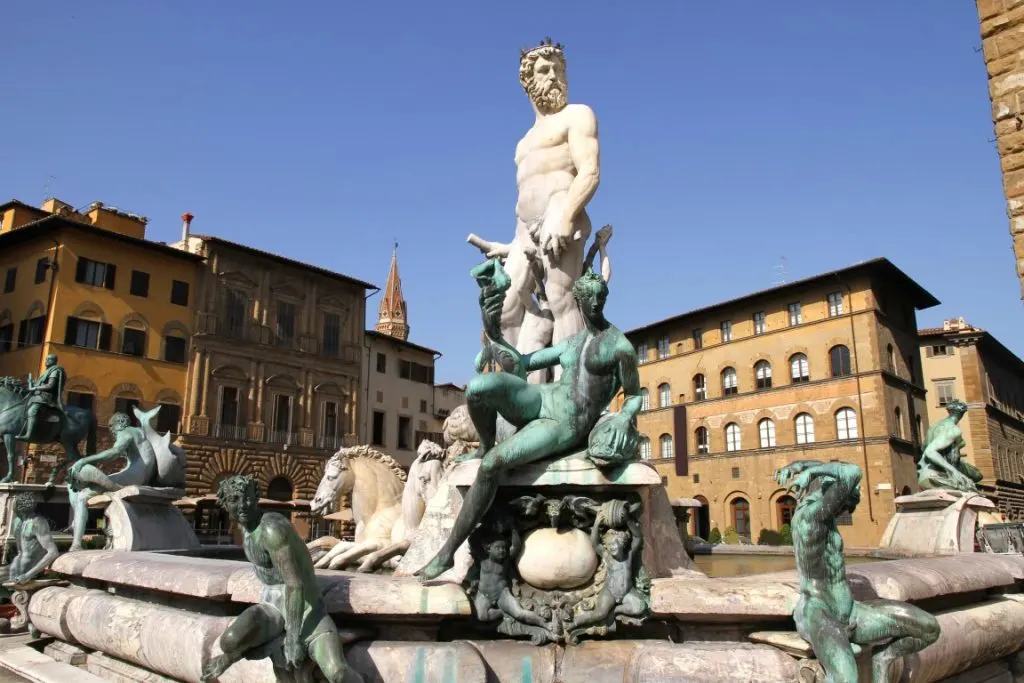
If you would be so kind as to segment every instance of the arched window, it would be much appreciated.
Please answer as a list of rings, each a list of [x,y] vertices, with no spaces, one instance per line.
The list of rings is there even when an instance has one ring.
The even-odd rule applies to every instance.
[[[723,395],[729,395],[738,393],[737,375],[735,369],[731,367],[727,367],[721,372],[722,381]]]
[[[750,536],[750,507],[748,501],[743,498],[737,498],[731,501],[730,506],[733,527],[739,536],[749,540]]]
[[[836,345],[830,351],[830,359],[831,373],[833,377],[839,377],[851,375],[850,351],[845,345]]]
[[[147,336],[145,326],[141,323],[137,321],[129,321],[123,326],[121,337],[121,353],[127,355],[139,357],[145,356],[146,350],[146,340]]]
[[[908,486],[904,486],[901,490],[900,494],[901,496],[905,496],[912,495],[912,491],[910,487]]]
[[[671,386],[667,383],[663,383],[658,386],[659,400],[659,407],[667,407],[672,405]]]
[[[710,444],[709,433],[706,427],[700,426],[695,431],[695,438],[696,452],[699,454],[706,454],[710,452]]]
[[[772,370],[771,365],[768,361],[762,360],[757,362],[754,367],[755,369],[756,389],[764,389],[771,388],[772,384]]]
[[[887,344],[887,357],[888,367],[889,371],[894,374],[898,374],[897,371],[894,349],[892,344]]]
[[[837,432],[837,438],[841,440],[854,439],[858,438],[858,432],[857,417],[855,411],[850,408],[842,408],[835,413]]]
[[[701,401],[707,399],[707,390],[706,379],[703,374],[698,374],[693,377],[694,395],[695,401]]]
[[[791,377],[792,383],[804,383],[810,381],[808,360],[806,355],[802,353],[796,353],[790,357]]]
[[[641,397],[641,410],[645,411],[650,409],[650,401],[649,392],[646,387],[641,389],[640,393]]]
[[[278,501],[289,501],[292,499],[293,489],[291,482],[286,477],[278,476],[271,480],[267,488],[266,497]]]
[[[779,528],[785,525],[790,525],[796,508],[797,502],[792,496],[785,495],[776,500],[777,519]]]
[[[764,418],[758,422],[759,436],[759,444],[761,448],[772,448],[776,446],[776,435],[774,422],[768,418]]]
[[[646,436],[641,436],[639,440],[639,452],[641,460],[651,460],[651,446],[650,439]]]
[[[727,451],[731,452],[741,450],[741,434],[739,426],[735,423],[729,423],[725,429]]]
[[[660,457],[663,459],[670,459],[674,457],[673,450],[673,440],[671,435],[667,434],[662,434],[659,439],[660,445]]]
[[[814,443],[815,439],[814,426],[814,421],[812,416],[807,413],[799,413],[795,419],[795,424],[796,440],[798,444],[805,444]]]
[[[904,437],[904,432],[902,416],[901,409],[897,406],[894,411],[895,429],[895,434],[898,438],[903,439]]]

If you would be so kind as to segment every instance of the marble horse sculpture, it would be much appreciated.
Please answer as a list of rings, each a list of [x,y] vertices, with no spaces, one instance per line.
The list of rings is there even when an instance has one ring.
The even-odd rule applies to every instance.
[[[25,440],[30,444],[47,444],[60,443],[67,458],[51,471],[48,483],[53,484],[66,467],[82,457],[77,445],[82,439],[86,440],[86,453],[96,452],[96,417],[91,411],[74,406],[66,406],[59,412],[44,405],[36,409],[46,413],[42,419],[37,418],[37,424]],[[5,448],[7,461],[7,474],[1,479],[0,483],[8,483],[14,478],[16,467],[16,445],[27,424],[27,409],[40,388],[31,387],[18,378],[0,377],[0,434]],[[53,422],[46,417],[56,418]]]
[[[391,456],[364,445],[339,449],[327,462],[324,473],[311,504],[311,514],[321,516],[337,511],[340,497],[350,496],[355,526],[354,542],[319,539],[307,545],[311,553],[329,546],[329,553],[320,557],[316,562],[317,568],[328,568],[333,561],[338,567],[391,545],[395,525],[400,522],[402,515],[402,497],[407,478],[403,469]]]
[[[125,413],[114,413],[109,420],[110,434],[114,441],[111,447],[99,453],[92,454],[73,463],[68,478],[69,499],[71,503],[73,535],[71,550],[80,550],[87,521],[89,499],[102,493],[110,493],[127,486],[139,486],[176,489],[185,487],[185,451],[170,442],[170,432],[160,435],[152,426],[152,421],[161,408],[157,407],[145,413],[137,408],[133,409],[140,426],[135,428]],[[121,471],[108,475],[96,465],[116,458],[124,458],[127,464]]]
[[[919,651],[937,640],[940,634],[939,623],[930,613],[907,603],[888,599],[854,600],[846,573],[843,541],[836,524],[837,516],[854,511],[860,500],[861,469],[854,464],[835,461],[826,463],[807,460],[794,462],[775,471],[774,478],[779,485],[787,487],[799,498],[792,522],[793,541],[800,585],[800,597],[793,615],[798,632],[811,646],[829,681],[833,683],[858,683],[857,656],[864,648],[879,646],[872,654],[872,682],[887,683],[893,680],[892,663]]]
[[[336,544],[331,550],[317,561],[316,566],[321,568],[342,569],[359,561],[358,572],[372,572],[379,568],[383,562],[399,556],[408,549],[412,534],[416,531],[423,516],[427,501],[434,495],[443,477],[445,466],[445,451],[438,445],[425,439],[419,446],[416,459],[411,465],[402,493],[400,506],[401,516],[392,523],[390,536],[385,544],[383,533],[372,538],[367,537],[351,545]]]

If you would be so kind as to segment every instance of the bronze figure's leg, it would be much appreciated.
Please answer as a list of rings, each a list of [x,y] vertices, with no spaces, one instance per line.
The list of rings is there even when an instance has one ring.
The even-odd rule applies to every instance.
[[[246,652],[265,644],[284,633],[284,617],[275,609],[262,605],[254,605],[243,611],[225,631],[220,638],[220,644],[223,654],[213,658],[204,668],[201,680],[205,683],[215,680],[231,666],[245,657]]]
[[[12,433],[4,434],[4,446],[6,451],[6,455],[8,470],[7,474],[3,478],[0,483],[9,483],[13,479],[15,468],[16,438]]]
[[[915,606],[900,601],[878,599],[855,603],[851,621],[855,628],[852,639],[857,643],[864,644],[893,638],[892,642],[873,654],[872,662],[873,682],[878,683],[888,683],[890,675],[889,670],[890,663],[907,655],[920,651],[937,640],[940,634],[939,624],[933,615]]]
[[[830,683],[858,683],[858,673],[856,660],[849,639],[847,625],[839,622],[825,607],[812,604],[805,605],[802,621],[809,631],[811,645],[815,655],[825,670],[831,674]]]
[[[314,638],[309,646],[309,656],[317,665],[329,683],[342,683],[346,681],[353,683],[362,683],[363,678],[346,663],[343,650],[343,639],[336,631],[330,616],[325,615],[318,630],[323,632]]]

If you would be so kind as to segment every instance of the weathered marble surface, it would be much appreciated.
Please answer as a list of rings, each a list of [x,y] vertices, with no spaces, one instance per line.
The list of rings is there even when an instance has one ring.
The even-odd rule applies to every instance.
[[[995,505],[988,499],[980,495],[944,489],[930,489],[912,495],[896,497],[895,502],[898,511],[891,519],[880,542],[880,548],[923,554],[952,554],[973,552],[979,513],[995,510]]]
[[[116,491],[95,496],[89,499],[88,504],[91,508],[105,508],[104,512],[108,526],[106,531],[110,549],[142,551],[155,550],[192,550],[200,548],[200,543],[193,529],[173,502],[184,496],[184,489],[158,488],[139,486],[128,486]]]
[[[23,646],[3,651],[0,655],[0,666],[35,683],[110,683],[110,681],[64,662],[57,661],[29,646]]]

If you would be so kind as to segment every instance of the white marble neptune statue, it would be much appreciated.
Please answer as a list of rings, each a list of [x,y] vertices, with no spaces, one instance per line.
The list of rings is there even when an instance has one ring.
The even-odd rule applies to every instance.
[[[607,282],[611,268],[604,248],[611,235],[611,226],[600,229],[589,252],[585,252],[592,225],[585,208],[599,186],[600,162],[597,119],[589,106],[567,103],[566,59],[561,45],[547,39],[537,47],[521,52],[519,79],[535,111],[535,122],[516,147],[518,197],[516,207],[516,232],[511,244],[491,242],[470,234],[468,241],[489,257],[500,257],[513,284],[505,299],[501,319],[502,336],[523,354],[556,344],[583,328],[583,320],[572,294],[572,286],[586,268],[590,267],[598,251],[602,254],[599,269]],[[533,382],[544,381],[545,377],[536,371],[530,378]]]

